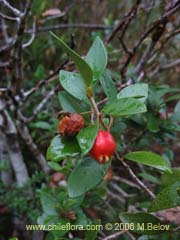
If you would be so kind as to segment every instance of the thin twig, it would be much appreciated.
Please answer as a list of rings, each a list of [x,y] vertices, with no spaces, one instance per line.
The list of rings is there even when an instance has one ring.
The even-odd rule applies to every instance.
[[[8,2],[6,0],[2,0],[2,1],[4,5],[5,6],[10,10],[12,11],[14,15],[18,17],[22,17],[22,15],[21,11],[20,11],[14,7]]]
[[[0,62],[0,68],[5,68],[10,66],[10,61],[6,61],[8,62]]]
[[[37,27],[36,32],[37,33],[49,31],[54,30],[62,29],[66,29],[70,28],[70,29],[74,28],[78,28],[81,29],[79,28],[90,29],[96,29],[101,30],[108,29],[112,29],[112,27],[110,26],[108,26],[100,24],[93,24],[77,23],[74,23],[70,24],[61,24],[50,26],[41,27]],[[28,33],[33,33],[34,31],[33,29],[29,29],[24,32]]]
[[[175,67],[179,65],[180,65],[180,58],[178,59],[177,59],[168,63],[161,66],[160,65],[160,70],[165,70],[170,68]]]
[[[1,12],[0,13],[0,17],[7,20],[14,21],[19,21],[19,17],[13,17],[6,15]]]
[[[164,44],[168,42],[170,39],[176,35],[180,34],[180,28],[178,29],[177,29],[169,34],[165,39],[163,42],[162,46],[164,46]]]
[[[137,42],[133,48],[131,54],[130,53],[126,61],[121,70],[121,74],[124,75],[124,72],[126,68],[130,62],[131,60],[134,56],[141,44],[147,36],[151,33],[163,23],[166,22],[166,24],[169,20],[168,17],[174,14],[179,10],[180,6],[180,2],[177,2],[172,9],[167,12],[162,16],[151,24],[150,27],[145,30],[143,34],[142,34]]]
[[[136,196],[136,194],[129,194],[126,192],[116,184],[112,183],[109,185],[111,186],[125,198],[131,198]]]
[[[61,69],[63,69],[65,67],[69,60],[65,60],[56,70],[47,77],[44,79],[39,81],[36,86],[35,86],[23,94],[24,96],[22,100],[23,102],[27,101],[30,96],[39,89],[45,85],[49,84],[52,81],[57,80],[57,75]]]
[[[104,128],[105,129],[107,130],[107,127],[104,122],[101,116],[101,114],[98,108],[94,98],[91,94],[90,96],[88,96],[89,99],[92,105],[94,111],[96,115],[97,121],[97,126],[99,129],[99,121],[101,124]]]
[[[35,143],[31,135],[27,126],[21,123],[17,123],[17,128],[19,133],[21,137],[25,142],[27,146],[37,160],[42,169],[45,173],[49,173],[50,171],[50,169],[44,156],[39,149]]]
[[[25,48],[31,45],[35,38],[36,34],[36,20],[34,17],[33,24],[33,28],[34,32],[32,33],[31,38],[28,40],[29,41],[23,44],[23,48]]]
[[[140,72],[148,59],[150,54],[151,54],[151,52],[154,47],[156,43],[153,41],[151,41],[149,45],[147,47],[143,55],[140,59],[136,67],[135,68],[135,72],[138,76]]]
[[[114,121],[114,117],[110,116],[110,119],[109,124],[107,130],[109,133],[113,125]]]
[[[121,183],[124,183],[131,187],[139,189],[142,189],[138,186],[140,185],[135,184],[137,183],[132,182],[128,179],[123,178],[118,176],[113,176],[113,180],[117,181]]]
[[[174,232],[180,231],[180,226],[179,226],[176,228],[172,229],[173,233]]]
[[[7,27],[4,19],[2,17],[1,22],[1,27],[3,36],[6,44],[10,43],[9,42],[9,39],[7,31]]]
[[[124,198],[116,194],[108,189],[106,190],[108,195],[113,199],[115,199],[119,201],[120,203],[125,204],[125,202],[126,202]]]
[[[170,70],[169,69],[177,66],[180,65],[180,59],[178,59],[173,61],[172,61],[169,63],[163,65],[157,66],[154,70],[149,73],[149,75],[151,78],[155,76],[158,72],[166,70]]]
[[[152,197],[150,198],[153,198],[154,200],[155,196],[154,193],[142,182],[137,177],[130,167],[129,168],[129,164],[128,166],[125,161],[122,161],[122,163],[126,168],[133,179],[134,180],[138,183],[136,184],[139,184],[140,187]]]
[[[94,111],[96,115],[97,125],[98,129],[99,128],[100,114],[99,110],[95,101],[94,97],[92,96],[88,96],[91,103]]]
[[[150,195],[153,200],[155,197],[154,193],[142,182],[140,180],[135,174],[126,162],[121,158],[117,152],[116,151],[116,156],[118,160],[120,160],[123,165],[128,171],[133,180],[138,184],[141,188],[142,189]]]
[[[118,31],[121,31],[119,30],[127,28],[129,24],[136,14],[139,3],[140,5],[141,0],[137,0],[136,3],[127,14],[123,19],[124,20],[121,20],[113,30],[111,34],[106,38],[105,43],[106,44],[107,44],[114,38]],[[124,32],[125,34],[125,31]]]
[[[33,111],[30,117],[24,117],[21,113],[20,111],[21,119],[26,123],[28,123],[33,121],[39,112],[40,112],[50,99],[51,98],[53,97],[56,91],[60,89],[60,86],[59,85],[57,86],[50,91],[42,100]]]
[[[18,25],[17,34],[17,38],[14,47],[15,52],[13,52],[14,57],[15,61],[14,63],[15,65],[15,80],[13,84],[12,82],[13,89],[14,87],[15,92],[19,92],[20,90],[23,77],[22,60],[22,47],[23,43],[24,32],[26,21],[27,18],[31,7],[32,1],[33,0],[27,0],[25,6],[23,13],[21,15],[20,20]]]

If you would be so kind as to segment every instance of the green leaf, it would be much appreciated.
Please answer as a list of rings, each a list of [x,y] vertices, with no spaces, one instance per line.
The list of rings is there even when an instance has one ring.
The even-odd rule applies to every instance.
[[[180,90],[176,88],[172,88],[167,85],[150,85],[149,90],[149,94],[148,99],[151,105],[154,106],[159,107],[164,104],[164,99],[162,98],[165,94],[170,93],[180,92],[178,91]]]
[[[148,173],[144,172],[139,174],[137,175],[141,177],[142,177],[142,178],[147,180],[155,184],[159,184],[157,185],[161,184],[160,180],[156,177]]]
[[[40,121],[38,122],[33,123],[30,125],[34,128],[39,128],[45,130],[51,130],[52,128],[50,124],[46,122],[42,121]]]
[[[18,238],[14,237],[13,238],[9,238],[9,240],[18,240]]]
[[[83,212],[81,208],[76,209],[74,208],[72,209],[75,211],[77,218],[74,224],[76,225],[80,225],[85,227],[88,223],[88,221],[87,217],[84,212]]]
[[[93,80],[98,80],[103,72],[107,64],[107,54],[106,50],[102,41],[99,37],[96,37],[85,59],[90,66],[93,71]]]
[[[48,162],[48,164],[53,170],[57,171],[61,171],[62,169],[62,168],[58,163],[54,162]]]
[[[180,94],[174,94],[176,95],[171,96],[166,99],[165,100],[166,103],[176,100],[179,100],[180,98]]]
[[[50,32],[52,36],[56,39],[66,53],[69,54],[76,65],[86,85],[86,86],[90,86],[91,83],[93,78],[93,73],[90,67],[87,63],[87,62],[82,59],[75,51],[68,47],[68,46],[65,42],[52,32]]]
[[[98,132],[98,130],[96,126],[94,125],[90,125],[92,126],[89,126],[85,128],[84,128],[79,132],[77,136],[77,140],[81,149],[82,153],[84,154],[88,153],[90,149],[91,149],[93,145]]]
[[[148,95],[148,84],[142,83],[136,83],[138,84],[131,85],[123,89],[118,93],[117,97],[118,99],[125,98],[133,97],[134,98],[139,98],[137,99],[143,102],[147,99]]]
[[[51,195],[51,194],[44,191],[42,191],[40,197],[42,207],[44,211],[44,213],[45,213],[49,215],[56,215],[57,213],[55,207],[57,203],[56,199],[52,196]]]
[[[135,152],[132,152],[125,155],[124,158],[130,160],[134,162],[140,163],[145,165],[153,167],[160,170],[167,171],[171,171],[165,160],[160,156],[152,152],[144,151],[139,151]]]
[[[68,156],[72,156],[73,157],[80,153],[80,149],[78,144],[75,138],[70,137],[68,138],[63,138],[63,139],[58,135],[59,136],[55,136],[51,142],[50,146],[48,148],[46,158],[47,156],[47,160],[55,161],[59,161],[63,159]]]
[[[169,119],[167,120],[162,122],[162,123],[161,127],[167,130],[174,131],[180,131],[180,125],[177,123],[172,120],[174,119]]]
[[[154,229],[152,228],[156,226],[162,225],[160,219],[148,213],[143,212],[131,213],[126,212],[121,214],[120,215],[120,220],[124,223],[128,223],[129,225],[130,230],[133,230],[131,231],[149,235],[161,233],[163,232],[162,230]],[[167,224],[167,228],[169,227]],[[168,228],[167,230],[169,230]]]
[[[100,82],[105,93],[109,100],[116,99],[117,94],[117,90],[116,89],[115,84],[109,74],[108,71],[105,71],[101,77],[100,80]]]
[[[45,70],[44,66],[40,64],[39,64],[34,74],[34,78],[38,80],[44,79],[46,77]]]
[[[120,99],[117,99],[112,101],[105,106],[105,107],[101,110],[107,114],[111,115],[115,117],[121,117],[135,114],[142,113],[147,111],[145,104],[136,99],[132,98],[124,98]]]
[[[148,211],[153,212],[159,211],[160,210],[172,208],[176,207],[180,205],[180,197],[178,193],[180,185],[180,183],[179,181],[174,183],[169,186],[165,187],[157,196],[153,201],[150,206],[148,210]]]
[[[63,91],[58,94],[58,98],[61,106],[64,111],[74,113],[81,113],[88,110],[88,109],[87,105],[86,105],[79,100],[76,99],[66,92]]]
[[[180,182],[180,169],[176,168],[174,168],[173,170],[172,168],[172,173],[165,172],[162,176],[162,178],[161,176],[162,185],[165,187],[169,185],[171,185],[176,182]]]
[[[59,240],[61,239],[60,237],[64,235],[65,235],[66,232],[68,232],[68,228],[64,227],[66,228],[61,228],[56,230],[52,230],[52,234],[53,234],[55,240]],[[67,219],[62,218],[60,219],[56,222],[54,224],[57,226],[66,226],[66,224],[70,223],[70,220],[66,218]]]
[[[148,112],[146,116],[147,116],[147,129],[152,132],[158,132],[160,129],[160,127],[162,123],[162,119],[158,118],[160,117],[155,116],[150,112]]]
[[[70,94],[74,97],[80,100],[82,100],[87,99],[86,92],[86,86],[83,81],[80,74],[66,71],[62,70],[61,69],[59,76],[60,82],[63,88]]]
[[[51,224],[55,224],[56,221],[57,223],[58,218],[58,214],[54,215],[50,215],[50,214],[44,212],[42,215],[37,218],[37,223],[40,225],[44,225],[46,228],[46,226]]]
[[[135,66],[131,64],[129,64],[127,69],[126,78],[127,79],[131,79],[134,81],[132,82],[137,82],[138,77],[137,76],[135,72]]]
[[[101,164],[97,163],[94,159],[90,158],[86,158],[88,159],[83,160],[74,170],[71,174],[68,180],[68,193],[71,198],[74,198],[79,196],[88,191],[95,186],[102,180],[110,165],[110,162],[109,162],[105,164]]]
[[[96,230],[87,230],[85,234],[85,240],[95,240],[97,236],[98,230],[98,228],[94,229]],[[98,226],[96,225],[100,226],[101,222],[98,218],[97,220],[94,220],[92,224],[94,226]]]

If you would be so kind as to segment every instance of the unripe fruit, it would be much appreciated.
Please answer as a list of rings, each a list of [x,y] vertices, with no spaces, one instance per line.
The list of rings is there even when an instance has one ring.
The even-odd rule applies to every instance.
[[[93,146],[91,150],[90,151],[90,155],[99,163],[104,164],[108,162],[111,156],[112,156],[116,149],[116,145],[115,141],[113,137],[109,132],[101,130],[99,130]]]
[[[73,136],[77,134],[84,126],[84,119],[81,115],[77,114],[73,113],[75,114],[69,114],[63,117],[59,123],[58,128],[58,132],[63,136]]]

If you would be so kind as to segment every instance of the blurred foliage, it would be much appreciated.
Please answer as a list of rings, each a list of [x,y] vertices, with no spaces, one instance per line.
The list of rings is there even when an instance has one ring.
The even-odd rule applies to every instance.
[[[163,209],[164,205],[162,198],[167,200],[167,208],[178,206],[172,202],[176,197],[179,204],[178,184],[179,180],[179,169],[173,167],[179,167],[179,143],[180,119],[179,66],[167,69],[160,69],[154,74],[156,67],[165,65],[179,57],[179,34],[165,42],[167,36],[178,28],[179,17],[170,20],[166,27],[165,33],[158,42],[153,54],[157,55],[152,59],[148,59],[142,83],[148,84],[149,88],[146,101],[147,113],[133,115],[127,118],[116,118],[111,131],[117,141],[117,149],[123,154],[129,151],[154,151],[164,158],[167,165],[173,169],[173,174],[163,173],[150,167],[133,163],[130,164],[136,174],[158,197],[154,205],[162,206],[160,208],[151,206],[152,201],[149,197],[136,187],[132,187],[117,179],[121,177],[129,179],[124,169],[117,161],[113,161],[112,166],[114,179],[110,181],[103,181],[82,196],[72,199],[68,196],[67,179],[77,164],[81,164],[82,157],[69,158],[74,154],[61,158],[59,162],[48,162],[53,171],[50,177],[40,172],[36,173],[39,168],[34,158],[30,155],[24,143],[21,143],[24,157],[29,166],[31,177],[26,186],[19,188],[14,183],[10,186],[0,183],[0,205],[7,206],[10,219],[17,217],[29,224],[53,223],[92,224],[96,224],[99,218],[102,224],[109,222],[115,223],[120,221],[119,214],[126,211],[148,209],[155,211]],[[24,72],[22,88],[27,91],[45,79],[57,69],[63,62],[67,60],[68,56],[52,37],[49,32],[51,28],[64,42],[82,56],[86,55],[97,35],[103,40],[108,37],[112,30],[129,10],[135,1],[131,0],[127,1],[73,0],[62,0],[50,1],[34,0],[26,28],[32,30],[33,21],[35,21],[38,31],[32,44],[23,50],[23,58],[22,63]],[[88,101],[83,101],[69,92],[62,91],[62,85],[59,92],[47,102],[45,107],[28,126],[35,142],[45,155],[50,142],[57,133],[57,125],[59,121],[59,112],[63,110],[73,112],[86,112],[90,110]],[[96,84],[94,90],[97,102],[106,97],[112,100],[120,92],[117,90],[124,80],[120,72],[127,58],[127,54],[124,50],[119,40],[118,34],[106,47],[108,57],[107,70]],[[166,1],[142,1],[135,19],[133,19],[126,32],[124,38],[127,48],[131,50],[147,27],[163,14]],[[26,116],[31,116],[34,109],[53,87],[60,85],[58,77],[56,74],[54,79],[39,89],[30,97],[23,107],[23,111]],[[146,38],[128,66],[125,73],[125,79],[132,79],[134,84],[138,82],[138,77],[135,71],[135,66],[151,39],[151,35]],[[75,24],[73,23],[102,24],[107,28],[98,30],[89,28],[69,28],[53,29],[53,27],[62,24]],[[133,233],[138,240],[154,239],[178,239],[178,233],[167,232],[160,235],[149,236],[137,233]],[[75,239],[96,239],[96,233],[76,231],[72,232]],[[45,234],[46,240],[59,239],[65,234],[64,239],[69,239],[68,234],[60,231],[53,231]],[[53,172],[63,173],[65,177],[60,186],[52,181]],[[0,69],[1,77],[1,87],[6,87],[8,83],[8,73]],[[60,9],[60,18],[49,15],[45,16],[45,12],[51,9]],[[16,23],[9,23],[7,30],[10,37],[16,27]],[[75,70],[75,64],[71,61],[66,65],[65,70],[71,72]],[[75,221],[66,216],[68,210],[72,210],[76,217]],[[19,0],[13,3],[18,9],[23,9],[23,3]],[[6,162],[1,161],[0,172],[8,169]],[[54,157],[54,152],[50,148],[47,161]],[[129,194],[124,197],[113,185]],[[28,41],[32,34],[25,34],[24,42]],[[128,235],[123,235],[118,238],[124,240],[129,239]],[[88,117],[84,115],[86,124],[90,123]],[[106,236],[114,231],[105,231]],[[91,179],[92,184],[97,179]],[[1,218],[5,215],[0,212]],[[171,224],[176,227],[176,223]]]

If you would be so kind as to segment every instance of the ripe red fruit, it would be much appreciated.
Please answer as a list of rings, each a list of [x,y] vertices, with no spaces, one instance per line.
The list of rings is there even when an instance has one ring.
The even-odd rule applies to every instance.
[[[109,132],[101,130],[99,130],[93,146],[91,150],[90,151],[90,155],[99,163],[104,164],[108,162],[111,156],[112,156],[116,149],[116,145],[115,141],[113,137]]]
[[[84,126],[84,119],[81,115],[77,114],[73,113],[75,114],[69,114],[63,117],[59,123],[58,128],[58,132],[63,136],[73,136],[77,134]]]

